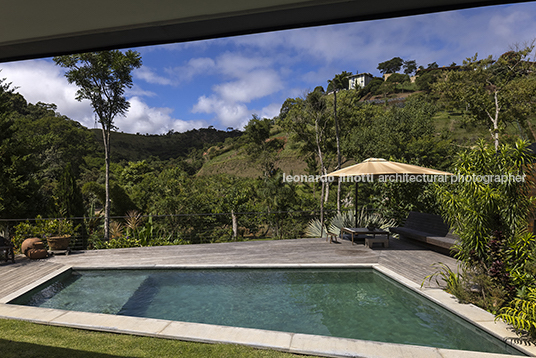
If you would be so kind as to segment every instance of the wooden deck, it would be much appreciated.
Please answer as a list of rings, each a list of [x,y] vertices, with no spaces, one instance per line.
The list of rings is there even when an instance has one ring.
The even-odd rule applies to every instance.
[[[353,245],[347,240],[337,243],[329,243],[322,239],[299,239],[292,240],[257,241],[209,244],[101,250],[74,252],[70,255],[58,255],[45,259],[32,261],[20,255],[16,257],[16,263],[0,263],[0,298],[14,292],[64,266],[75,267],[121,267],[167,265],[262,265],[271,264],[275,265],[296,264],[335,264],[378,263],[416,283],[421,284],[427,276],[435,272],[434,263],[443,262],[454,270],[456,263],[455,259],[420,247],[408,242],[391,238],[389,248],[375,246],[372,250],[359,243]],[[436,287],[435,282],[427,283],[425,287]]]
[[[43,277],[55,271],[63,266],[62,264],[48,262],[45,260],[38,260],[32,261],[20,255],[15,258],[15,263],[4,263],[0,264],[0,298],[4,297],[12,293],[21,289]]]

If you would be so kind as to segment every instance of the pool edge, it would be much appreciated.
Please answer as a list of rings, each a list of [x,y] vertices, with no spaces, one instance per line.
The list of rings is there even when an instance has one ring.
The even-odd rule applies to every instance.
[[[333,357],[390,357],[397,356],[428,357],[515,357],[517,356],[475,352],[351,339],[254,329],[152,319],[70,311],[13,305],[6,303],[68,270],[102,269],[194,269],[243,268],[372,268],[378,271],[477,326],[487,332],[504,341],[512,337],[513,333],[507,330],[507,325],[499,321],[495,323],[493,315],[473,305],[463,305],[457,302],[453,296],[440,289],[425,288],[378,264],[319,264],[249,265],[144,265],[124,267],[64,267],[7,296],[0,299],[0,318],[24,320],[36,323],[92,330],[210,343],[227,343],[247,345],[258,348],[272,349],[292,353],[318,355]],[[517,349],[527,354],[536,356],[536,346],[527,347],[509,341]]]
[[[24,294],[54,278],[72,269],[72,267],[68,266],[64,266],[60,268],[35,281],[12,293],[6,296],[0,297],[0,304],[5,304]]]
[[[495,320],[495,316],[491,313],[473,304],[465,304],[459,303],[456,297],[439,288],[426,288],[413,282],[391,270],[380,265],[378,265],[373,268],[382,273],[422,296],[435,303],[461,318],[499,339],[506,342],[517,349],[531,356],[536,356],[536,345],[528,346],[522,345],[513,341],[515,339],[520,339],[513,331],[509,325],[499,320]]]

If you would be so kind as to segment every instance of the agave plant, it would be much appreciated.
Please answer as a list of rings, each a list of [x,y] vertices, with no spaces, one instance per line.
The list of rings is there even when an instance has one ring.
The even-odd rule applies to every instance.
[[[365,208],[362,208],[357,217],[357,227],[366,227],[373,226],[376,228],[385,229],[391,227],[396,226],[396,222],[394,219],[390,219],[383,217],[380,213],[376,212],[370,213],[365,210]],[[329,227],[330,232],[339,233],[342,228],[347,227],[355,227],[356,223],[356,220],[354,216],[354,211],[350,209],[350,211],[343,213],[338,214],[334,216]]]
[[[336,234],[340,233],[340,229],[344,227],[354,227],[355,223],[354,212],[355,211],[351,210],[347,212],[342,212],[337,214],[332,218],[331,223],[329,227],[330,232],[336,233]]]
[[[345,227],[355,227],[355,219],[353,210],[349,210],[349,211],[336,214],[332,219],[328,230],[325,225],[322,231],[323,235],[321,236],[321,225],[319,219],[312,219],[305,230],[305,232],[308,237],[327,237],[327,231],[337,234],[340,233],[340,230]],[[393,219],[389,219],[376,212],[370,213],[363,208],[358,214],[357,221],[357,227],[364,227],[373,226],[377,228],[386,229],[386,228],[396,226],[396,221]]]
[[[110,236],[112,239],[121,237],[122,235],[123,237],[123,226],[120,222],[114,221],[113,220],[110,224]]]
[[[318,219],[312,219],[309,223],[305,230],[305,235],[308,237],[317,237],[315,238],[322,237],[327,237],[327,230],[326,225],[322,226],[320,220]]]
[[[125,219],[127,228],[132,231],[136,231],[137,229],[142,223],[143,218],[141,213],[136,210],[131,210],[127,212],[127,218]]]

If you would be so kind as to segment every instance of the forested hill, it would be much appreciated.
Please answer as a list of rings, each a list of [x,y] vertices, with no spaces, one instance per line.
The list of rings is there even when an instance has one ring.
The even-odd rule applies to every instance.
[[[219,130],[211,127],[190,130],[182,133],[171,131],[164,135],[150,134],[130,134],[119,132],[111,132],[112,160],[114,162],[127,161],[137,161],[153,157],[162,160],[177,158],[184,159],[191,151],[202,150],[223,142],[228,138],[235,138],[244,134],[237,130],[225,131]],[[56,105],[38,102],[37,104],[28,103],[21,94],[7,91],[4,83],[4,88],[0,88],[0,105],[4,105],[0,110],[0,115],[6,115],[16,122],[17,132],[33,131],[34,135],[51,136],[57,137],[57,141],[70,141],[68,134],[74,131],[82,138],[78,144],[86,147],[91,150],[104,151],[101,128],[88,129],[56,111]],[[95,143],[89,138],[95,138]]]
[[[112,154],[111,159],[114,162],[129,161],[138,161],[150,158],[155,157],[163,161],[176,158],[185,158],[193,151],[205,149],[218,143],[222,143],[228,138],[235,138],[241,136],[243,133],[237,130],[229,131],[222,131],[210,127],[190,130],[182,133],[171,131],[164,135],[149,134],[145,135],[116,132],[111,132],[111,150]],[[102,137],[102,133],[100,129],[91,129],[100,149],[103,150]]]
[[[282,173],[317,175],[335,170],[338,165],[345,166],[372,157],[393,159],[444,170],[451,168],[458,152],[473,147],[480,137],[490,142],[492,133],[497,133],[495,142],[512,144],[519,138],[536,141],[536,77],[531,69],[504,80],[501,68],[511,63],[513,57],[504,55],[502,60],[492,64],[475,62],[480,71],[467,71],[452,67],[420,71],[413,83],[407,75],[393,74],[386,79],[375,78],[363,88],[346,90],[349,72],[338,74],[328,82],[336,84],[337,92],[319,86],[303,96],[285,100],[278,115],[271,119],[254,116],[242,131],[222,131],[209,127],[181,133],[170,132],[162,135],[111,133],[111,184],[116,196],[112,200],[112,214],[123,215],[131,209],[157,214],[224,212],[275,211],[315,209],[318,192],[316,183],[299,188],[286,186],[281,180]],[[0,218],[51,217],[60,217],[67,204],[65,188],[80,190],[84,205],[78,205],[81,211],[68,213],[73,217],[81,216],[94,204],[102,205],[104,188],[104,150],[100,128],[89,129],[57,112],[54,104],[30,104],[0,78]],[[240,209],[225,198],[223,184],[235,189],[238,183],[245,182],[244,197],[251,198],[250,207]],[[392,209],[413,208],[416,203],[404,204],[391,199]],[[375,195],[382,203],[384,195],[362,191],[363,200]],[[494,92],[487,91],[488,82],[497,80]],[[207,194],[206,207],[200,207],[199,197]],[[493,124],[486,113],[500,113]],[[215,198],[221,198],[222,207],[214,207]],[[496,91],[501,91],[500,104],[495,100]],[[242,200],[237,191],[236,202]],[[209,188],[222,191],[210,193]]]
[[[59,113],[55,105],[42,103],[31,104],[0,78],[0,218],[14,218],[63,215],[59,212],[60,202],[66,195],[62,190],[62,180],[76,181],[78,188],[89,183],[91,188],[100,187],[102,181],[104,160],[102,135],[100,129],[89,129]],[[118,178],[121,174],[121,168],[131,162],[139,162],[149,158],[148,163],[159,168],[165,166],[167,162],[190,175],[195,174],[201,166],[203,154],[207,149],[218,144],[242,136],[242,131],[221,131],[211,127],[180,133],[170,132],[164,135],[139,135],[120,133],[111,133],[111,158]],[[93,192],[87,189],[84,200],[89,201]],[[71,216],[82,216],[84,211],[78,211]]]

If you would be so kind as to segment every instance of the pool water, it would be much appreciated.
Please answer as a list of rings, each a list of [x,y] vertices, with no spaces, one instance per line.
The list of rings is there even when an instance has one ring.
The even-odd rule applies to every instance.
[[[114,270],[74,271],[59,278],[51,284],[22,296],[10,303],[68,310],[152,318],[310,334],[385,342],[508,354],[523,354],[513,348],[382,274],[372,269],[225,269],[221,270]]]

